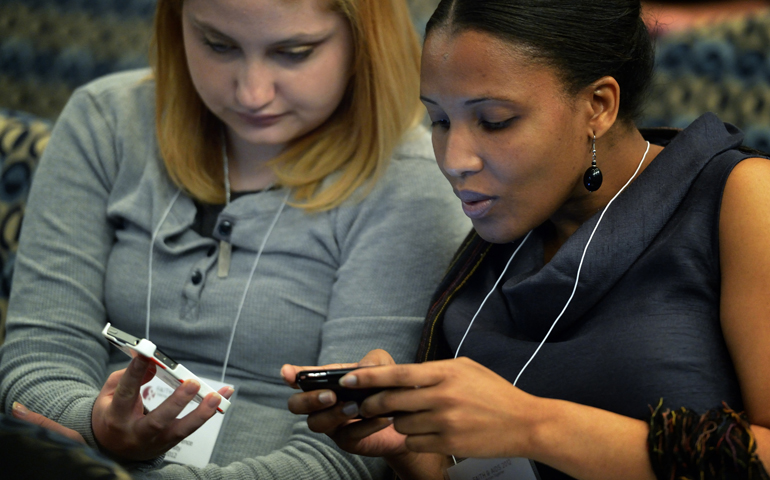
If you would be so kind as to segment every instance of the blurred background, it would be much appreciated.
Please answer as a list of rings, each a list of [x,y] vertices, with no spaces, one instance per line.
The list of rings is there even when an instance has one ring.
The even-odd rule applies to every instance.
[[[748,145],[770,152],[770,5],[768,1],[748,0],[727,1],[665,1],[645,2],[645,16],[657,42],[657,76],[641,126],[664,126],[684,127],[704,111],[711,111],[746,131]],[[108,73],[147,65],[147,51],[155,0],[0,0],[0,108],[22,111],[44,119],[54,120],[74,88],[92,79]],[[439,0],[408,0],[417,29],[420,33]]]

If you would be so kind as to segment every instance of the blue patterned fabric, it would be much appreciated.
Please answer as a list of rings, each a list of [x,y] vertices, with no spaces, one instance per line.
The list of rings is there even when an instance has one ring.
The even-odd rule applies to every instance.
[[[147,57],[152,21],[156,0],[0,0],[0,107],[24,111],[46,118],[55,119],[72,92],[76,87],[105,74],[148,65]]]
[[[34,171],[50,136],[51,123],[23,113],[0,109],[0,344],[3,340],[5,332],[4,325],[11,285],[11,280],[25,203]]]
[[[148,51],[156,0],[0,0],[0,107],[25,111],[49,119],[55,119],[75,88],[105,74],[146,66],[148,62]],[[428,18],[438,4],[438,0],[408,0],[417,29],[421,33]]]
[[[760,13],[661,37],[657,42],[656,63],[656,79],[641,126],[661,126],[686,127],[703,112],[710,111],[715,113],[724,121],[735,125],[745,131],[744,145],[764,151],[770,151],[770,8]]]

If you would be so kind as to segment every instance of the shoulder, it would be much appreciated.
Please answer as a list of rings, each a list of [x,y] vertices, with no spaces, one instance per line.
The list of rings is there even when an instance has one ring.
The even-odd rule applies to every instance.
[[[436,163],[429,132],[423,126],[419,126],[406,133],[400,145],[395,149],[390,163],[385,173],[372,193],[377,196],[391,197],[393,201],[401,201],[407,198],[439,198],[452,201],[456,204],[456,199],[449,184],[441,173]]]
[[[748,212],[744,210],[755,205],[766,207],[770,207],[770,159],[761,157],[749,157],[737,163],[730,173],[724,189],[722,205],[722,214],[742,215],[760,212]]]
[[[134,120],[138,117],[145,117],[154,115],[155,92],[155,85],[150,69],[140,69],[116,73],[99,78],[77,89],[73,94],[63,114],[68,114],[73,111],[82,113],[95,109],[103,118],[117,122],[122,118],[128,118]]]
[[[744,261],[750,258],[767,260],[766,266],[770,267],[770,248],[765,240],[770,236],[770,159],[759,157],[751,157],[739,162],[730,173],[725,184],[719,214],[719,239],[721,263],[723,269],[736,262]]]
[[[394,151],[392,158],[394,162],[414,160],[424,162],[430,162],[435,168],[435,158],[432,145],[430,132],[422,125],[419,125],[405,133],[400,144]]]
[[[719,227],[719,244],[721,276],[720,316],[723,333],[739,378],[746,412],[750,421],[770,428],[770,394],[766,380],[770,374],[770,351],[766,348],[770,337],[767,320],[770,315],[770,304],[767,300],[767,292],[770,287],[770,244],[766,241],[770,234],[770,159],[752,156],[738,163],[730,174],[725,186],[721,205]]]
[[[445,230],[459,233],[454,244],[456,246],[471,227],[470,221],[464,215],[450,185],[440,171],[436,163],[429,134],[422,125],[406,133],[402,142],[394,151],[391,162],[383,175],[372,188],[365,197],[352,198],[340,207],[341,219],[365,218],[367,222],[390,224],[411,228],[415,231],[435,227],[441,232]]]
[[[55,123],[50,141],[43,156],[41,167],[45,170],[47,165],[58,165],[59,173],[66,168],[79,169],[85,161],[99,172],[103,182],[111,185],[123,165],[130,165],[133,170],[143,168],[151,158],[157,158],[157,144],[155,132],[155,91],[150,69],[141,69],[114,74],[100,78],[79,88],[75,91]]]
[[[129,92],[135,89],[141,89],[148,85],[154,85],[152,78],[152,74],[150,68],[143,68],[113,73],[96,79],[82,86],[78,90],[87,92],[95,96],[106,95],[112,95]]]

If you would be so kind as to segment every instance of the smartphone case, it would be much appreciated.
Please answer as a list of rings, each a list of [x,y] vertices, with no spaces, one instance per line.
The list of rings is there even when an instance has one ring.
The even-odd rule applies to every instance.
[[[170,358],[157,348],[155,344],[146,339],[140,339],[123,332],[107,323],[102,332],[103,336],[112,344],[132,358],[139,355],[149,359],[156,365],[156,376],[173,389],[175,389],[186,380],[194,379],[202,386],[193,400],[200,403],[207,394],[216,391],[182,365]],[[217,409],[218,412],[224,414],[230,406],[230,402],[223,397]]]

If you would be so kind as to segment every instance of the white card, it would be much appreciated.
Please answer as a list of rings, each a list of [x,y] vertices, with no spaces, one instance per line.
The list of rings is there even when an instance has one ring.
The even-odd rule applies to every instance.
[[[165,460],[171,462],[203,468],[208,464],[226,415],[216,413],[205,424],[166,453]],[[161,380],[155,377],[141,387],[141,394],[144,405],[151,412],[175,391]],[[225,386],[234,386],[207,378],[199,377],[216,391]],[[191,401],[182,411],[177,418],[184,417],[199,405]]]
[[[447,472],[451,480],[540,480],[531,461],[525,458],[499,458],[485,459],[469,458],[449,468]]]

